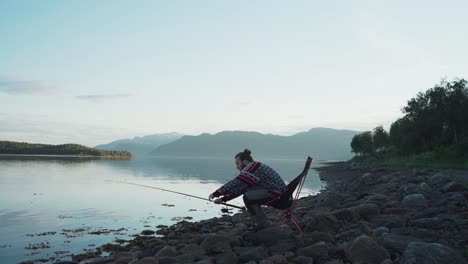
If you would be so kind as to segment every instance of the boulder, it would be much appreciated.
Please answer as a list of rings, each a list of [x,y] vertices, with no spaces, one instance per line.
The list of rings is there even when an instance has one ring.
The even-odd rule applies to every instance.
[[[450,178],[447,176],[441,173],[437,173],[430,177],[429,184],[433,187],[442,185],[448,183],[446,182],[450,182]]]
[[[347,253],[348,259],[353,263],[367,263],[371,264],[376,263],[374,264],[380,263],[386,259],[390,259],[390,256],[386,249],[378,244],[371,238],[365,235],[361,235],[351,242],[348,248]]]
[[[232,251],[230,244],[230,239],[224,236],[216,235],[212,235],[207,237],[202,241],[201,246],[207,253],[212,254],[219,253],[223,253]]]
[[[237,248],[236,251],[239,257],[239,261],[244,262],[253,261],[258,262],[268,257],[268,251],[265,247],[261,246],[257,246],[259,247],[245,247]]]
[[[401,235],[389,233],[384,233],[386,234],[382,234],[382,244],[386,249],[390,249],[392,251],[402,254],[410,242],[421,242],[421,240],[419,239],[408,236]]]
[[[228,252],[226,253],[220,254],[216,256],[215,261],[216,264],[237,264],[238,262],[238,256],[233,252]]]
[[[297,255],[300,256],[312,257],[314,259],[327,259],[328,257],[328,253],[329,249],[326,243],[324,242],[319,242],[314,244],[297,250]]]
[[[177,253],[174,247],[172,246],[164,246],[163,248],[158,251],[155,255],[155,257],[172,257],[177,255]]]
[[[403,208],[412,209],[422,209],[427,207],[427,202],[425,198],[422,194],[412,194],[404,197],[401,203],[403,207]]]
[[[448,182],[450,183],[446,183],[442,188],[442,191],[445,192],[461,192],[465,190],[465,186],[463,184],[454,182]]]
[[[180,252],[185,255],[190,255],[196,257],[205,255],[205,249],[201,246],[194,244],[190,244],[180,249]]]
[[[427,264],[467,264],[468,262],[460,256],[454,251],[450,248],[441,244],[435,243],[413,242],[408,245],[400,261],[401,264],[418,264],[422,263]]]

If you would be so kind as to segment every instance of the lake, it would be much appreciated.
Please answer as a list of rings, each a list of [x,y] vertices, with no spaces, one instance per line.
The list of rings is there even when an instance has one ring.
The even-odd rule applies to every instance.
[[[16,263],[28,260],[48,259],[54,256],[58,256],[57,260],[71,260],[70,255],[92,250],[103,244],[115,242],[116,239],[128,239],[144,230],[156,230],[156,226],[173,224],[183,219],[194,221],[220,216],[222,206],[198,199],[152,189],[116,182],[121,181],[158,187],[199,196],[206,197],[220,186],[237,175],[233,159],[185,158],[142,158],[130,160],[110,160],[86,158],[34,157],[0,157],[0,263]],[[273,167],[281,174],[285,181],[289,181],[300,173],[306,160],[281,160],[263,159],[261,161]],[[323,186],[315,170],[311,170],[306,182],[304,196],[318,192]],[[238,205],[243,205],[241,197],[229,202]],[[312,168],[320,167],[320,163],[314,162]]]

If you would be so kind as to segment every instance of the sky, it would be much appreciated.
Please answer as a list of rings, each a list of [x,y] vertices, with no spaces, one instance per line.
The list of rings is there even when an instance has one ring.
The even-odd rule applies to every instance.
[[[163,1],[71,0],[67,1],[3,0],[0,4],[0,140],[7,140],[53,144],[76,143],[92,146],[123,138],[170,132],[196,135],[204,132],[215,133],[225,130],[244,130],[289,135],[316,127],[324,127],[365,131],[381,125],[388,129],[391,123],[402,116],[401,109],[411,97],[432,87],[443,79],[468,78],[468,41],[466,13],[468,1],[347,1],[343,0],[303,1],[224,1],[214,0],[192,1]]]

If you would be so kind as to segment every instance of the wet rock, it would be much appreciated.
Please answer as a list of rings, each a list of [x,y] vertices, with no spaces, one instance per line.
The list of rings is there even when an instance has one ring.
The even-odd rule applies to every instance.
[[[322,242],[319,242],[314,244],[297,250],[297,255],[300,256],[312,257],[314,259],[327,259],[328,257],[328,253],[329,249],[326,243]]]
[[[174,247],[172,246],[165,246],[157,252],[155,256],[156,257],[172,257],[177,255],[177,253]]]
[[[156,233],[154,230],[144,230],[140,233],[143,235],[152,235]]]
[[[233,252],[226,252],[228,253],[221,254],[216,256],[215,260],[216,264],[237,264],[238,262],[238,256]]]
[[[380,263],[384,260],[390,258],[390,256],[386,249],[378,244],[371,238],[365,235],[363,235],[356,238],[349,246],[347,254],[349,259],[353,263]]]
[[[79,264],[103,264],[108,263],[114,261],[114,258],[110,257],[96,257],[94,258],[93,258],[81,261]]]
[[[223,253],[232,251],[230,244],[230,239],[224,236],[217,235],[213,235],[205,238],[201,244],[201,246],[206,252],[210,254]]]
[[[403,208],[414,209],[422,209],[427,207],[427,202],[425,198],[422,194],[412,194],[404,197],[401,203],[403,207]]]
[[[465,260],[454,251],[450,248],[441,244],[435,243],[413,242],[408,245],[400,261],[401,264],[417,264],[421,263],[428,264],[467,264],[467,261]]]
[[[462,184],[454,182],[449,182],[442,187],[442,191],[445,192],[461,192],[465,190],[465,186]]]
[[[262,246],[257,246],[259,247],[246,247],[238,248],[235,250],[239,257],[239,261],[243,262],[254,261],[258,262],[259,261],[268,257],[268,252],[266,248]]]

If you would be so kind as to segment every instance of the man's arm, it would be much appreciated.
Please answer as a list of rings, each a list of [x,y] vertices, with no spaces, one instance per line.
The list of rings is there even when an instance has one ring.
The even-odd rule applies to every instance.
[[[223,196],[221,199],[225,202],[233,199],[239,196],[243,193],[250,187],[256,184],[256,180],[241,173],[237,177],[230,181],[225,184],[209,196],[211,197],[209,198],[220,197],[218,196]]]

